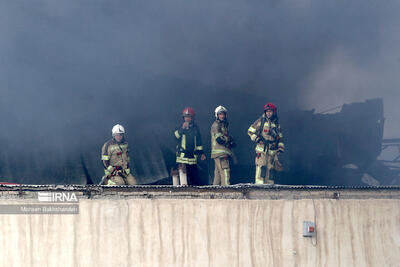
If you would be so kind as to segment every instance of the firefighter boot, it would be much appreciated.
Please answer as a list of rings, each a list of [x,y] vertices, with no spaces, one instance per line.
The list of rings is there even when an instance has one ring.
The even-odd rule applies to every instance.
[[[267,183],[265,184],[269,184],[273,185],[274,184],[275,176],[276,178],[276,173],[275,169],[272,168],[268,170],[269,175],[268,176],[265,181]]]
[[[256,169],[255,184],[264,184],[264,177],[262,175],[263,169],[265,169],[265,166],[257,165],[256,164]]]
[[[186,166],[185,164],[180,164],[179,166],[179,170],[180,184],[183,185],[188,185],[187,179],[187,175]]]
[[[174,187],[175,186],[176,186],[180,184],[179,181],[179,171],[173,168],[171,170],[171,174]]]

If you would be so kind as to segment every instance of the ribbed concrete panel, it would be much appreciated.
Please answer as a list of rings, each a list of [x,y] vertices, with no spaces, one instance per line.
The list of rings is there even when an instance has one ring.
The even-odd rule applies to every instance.
[[[0,246],[1,266],[176,266],[338,266],[399,266],[400,258],[400,199],[283,199],[273,200],[191,199],[100,199],[80,199],[79,205],[80,215],[0,215]],[[317,239],[302,237],[302,222],[316,220],[317,226]],[[35,199],[9,200],[2,199],[1,204],[38,203]]]

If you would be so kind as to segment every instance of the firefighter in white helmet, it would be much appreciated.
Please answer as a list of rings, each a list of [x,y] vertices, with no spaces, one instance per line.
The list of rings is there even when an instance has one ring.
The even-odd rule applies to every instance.
[[[213,184],[216,185],[221,185],[223,186],[230,185],[230,164],[229,159],[233,156],[232,147],[236,146],[232,138],[229,134],[229,124],[227,120],[227,109],[222,106],[218,106],[215,110],[215,120],[211,127],[211,158],[213,158],[215,163],[214,179]]]
[[[125,139],[125,130],[123,126],[117,123],[112,129],[112,139],[108,141],[103,145],[102,150],[102,160],[105,170],[105,176],[103,177],[102,184],[109,185],[136,185],[137,183],[136,179],[132,175],[130,167],[130,162],[128,142]]]

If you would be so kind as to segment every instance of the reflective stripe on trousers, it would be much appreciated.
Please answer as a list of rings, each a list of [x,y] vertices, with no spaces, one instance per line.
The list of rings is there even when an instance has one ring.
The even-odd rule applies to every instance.
[[[214,175],[214,179],[213,184],[216,185],[220,185],[224,186],[226,185],[230,185],[230,173],[229,158],[227,157],[219,157],[214,159],[215,166]]]

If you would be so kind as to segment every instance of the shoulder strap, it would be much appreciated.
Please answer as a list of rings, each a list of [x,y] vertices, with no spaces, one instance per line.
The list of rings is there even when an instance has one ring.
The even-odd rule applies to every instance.
[[[261,118],[260,126],[257,132],[256,133],[257,136],[260,136],[263,130],[265,122],[266,122],[266,118],[267,117],[263,116]]]

